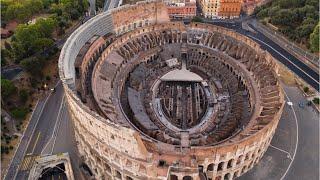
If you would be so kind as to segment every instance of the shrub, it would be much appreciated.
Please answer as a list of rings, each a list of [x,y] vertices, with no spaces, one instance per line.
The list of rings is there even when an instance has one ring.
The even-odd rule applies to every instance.
[[[48,74],[46,77],[47,82],[48,81],[52,80],[51,79],[51,78]]]
[[[320,99],[317,97],[312,100],[315,104],[319,105],[319,101]]]
[[[29,97],[28,91],[24,89],[22,89],[21,91],[20,89],[19,95],[20,101],[24,103],[26,103],[27,99],[28,101],[28,95]]]
[[[194,22],[198,22],[202,23],[203,21],[200,17],[196,16],[190,21]]]
[[[309,90],[309,87],[304,87],[303,89],[306,94]]]
[[[14,108],[11,112],[12,116],[17,119],[24,119],[26,116],[28,112],[29,111],[25,108]]]
[[[16,90],[16,88],[14,84],[9,80],[7,79],[3,79],[2,77],[1,82],[1,94],[3,98],[6,98],[13,94]]]

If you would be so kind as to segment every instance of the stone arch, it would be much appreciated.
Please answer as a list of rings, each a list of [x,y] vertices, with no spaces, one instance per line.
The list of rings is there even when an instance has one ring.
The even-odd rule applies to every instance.
[[[244,166],[242,169],[241,173],[244,173],[246,170],[247,166]]]
[[[232,174],[228,173],[224,175],[224,180],[229,180],[231,177],[231,175]]]
[[[213,171],[214,167],[214,164],[212,163],[207,166],[207,171]]]
[[[243,155],[240,155],[237,160],[237,164],[236,162],[237,165],[240,164],[242,159]]]
[[[231,159],[228,161],[227,168],[231,168],[233,164],[233,159]]]
[[[178,177],[175,175],[170,175],[170,180],[178,180]]]
[[[105,164],[105,170],[110,173],[111,173],[111,168],[106,162]]]
[[[239,175],[239,171],[237,171],[234,173],[234,177],[238,177]]]
[[[192,180],[194,179],[190,176],[185,176],[184,175],[183,180]]]
[[[220,162],[218,165],[218,167],[217,171],[222,171],[223,169],[224,162]]]
[[[117,169],[116,172],[115,176],[120,179],[122,179],[122,175]]]
[[[134,179],[129,176],[126,176],[126,180],[132,180]]]

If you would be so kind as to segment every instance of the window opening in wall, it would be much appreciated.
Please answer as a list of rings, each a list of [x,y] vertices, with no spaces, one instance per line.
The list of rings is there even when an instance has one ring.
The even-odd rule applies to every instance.
[[[212,164],[209,164],[207,168],[207,171],[213,171],[214,167],[214,166],[213,162]]]
[[[249,158],[249,153],[247,153],[245,159],[246,160],[250,159]]]
[[[111,135],[111,137],[114,141],[115,138],[114,135]]]
[[[194,179],[190,176],[185,176],[184,175],[183,180],[191,180]]]
[[[202,165],[198,165],[198,170],[201,174],[203,171],[204,167]]]
[[[243,156],[241,156],[243,155],[239,156],[237,160],[237,164],[240,164],[241,162],[241,160]]]
[[[244,173],[246,169],[246,166],[244,166],[242,170],[242,173]]]
[[[159,160],[158,166],[163,167],[166,165],[166,161],[164,160]]]
[[[89,172],[87,173],[91,176],[93,176],[93,174],[91,170],[88,166],[88,165],[84,163],[80,165],[80,168],[87,172]]]
[[[107,164],[105,164],[105,168],[107,172],[111,173],[111,167]]]
[[[178,177],[175,175],[170,175],[170,180],[178,180]]]
[[[129,176],[126,176],[126,180],[132,180],[134,179]]]
[[[221,171],[223,168],[224,162],[220,162],[218,165],[218,169],[216,170]]]
[[[228,162],[227,168],[231,168],[232,166],[232,164],[233,160],[231,158]]]
[[[118,171],[116,171],[116,177],[120,179],[121,179],[122,176],[120,172]]]
[[[75,67],[76,77],[78,80],[80,77],[80,71],[78,67]]]
[[[231,173],[227,173],[226,175],[225,173],[224,180],[229,180],[231,175],[229,174]]]

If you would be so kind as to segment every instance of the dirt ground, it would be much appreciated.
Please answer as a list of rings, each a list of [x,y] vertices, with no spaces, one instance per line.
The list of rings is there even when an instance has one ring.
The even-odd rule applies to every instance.
[[[279,71],[280,77],[279,77],[281,81],[285,84],[289,86],[295,86],[296,84],[296,82],[294,74],[282,65],[280,65]]]

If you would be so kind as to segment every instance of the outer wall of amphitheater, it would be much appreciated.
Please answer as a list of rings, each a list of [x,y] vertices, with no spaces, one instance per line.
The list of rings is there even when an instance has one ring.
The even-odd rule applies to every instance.
[[[160,23],[164,23],[170,21],[164,8],[163,4],[154,2],[145,2],[132,6],[126,6],[98,15],[90,20],[78,29],[71,35],[62,49],[59,61],[59,66],[60,76],[63,82],[69,111],[71,115],[79,153],[82,159],[88,166],[91,170],[95,179],[176,179],[181,180],[198,179],[202,179],[204,173],[207,178],[212,180],[233,179],[248,171],[259,162],[270,143],[280,118],[283,107],[283,103],[278,111],[270,122],[265,125],[257,126],[253,128],[245,130],[233,139],[229,139],[219,144],[212,146],[196,146],[184,151],[177,151],[171,146],[162,142],[155,142],[144,137],[137,131],[129,127],[122,126],[102,117],[83,104],[74,91],[75,86],[75,77],[74,62],[82,46],[94,35],[103,36],[108,33],[112,33],[117,36],[135,29]],[[264,53],[268,64],[277,72],[277,66],[275,61],[271,55],[261,50],[258,44],[248,38],[229,30],[214,26],[208,25],[215,31],[231,37],[248,45],[257,52]],[[280,102],[283,102],[283,97],[280,89]],[[166,164],[161,164],[162,159],[166,159]],[[150,151],[151,147],[156,147],[154,152]],[[100,53],[103,59],[103,52]],[[206,28],[206,25],[200,25]]]

